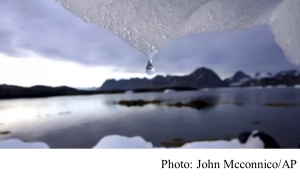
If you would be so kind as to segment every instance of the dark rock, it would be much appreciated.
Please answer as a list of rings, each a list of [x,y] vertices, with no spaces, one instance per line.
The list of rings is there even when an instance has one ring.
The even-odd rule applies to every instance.
[[[191,101],[186,103],[178,102],[174,104],[169,103],[168,106],[173,107],[179,107],[179,108],[183,107],[187,107],[197,109],[202,109],[208,107],[213,106],[213,105],[209,103],[202,100],[193,100],[195,101]]]
[[[152,79],[140,79],[136,78],[127,80],[121,80],[117,81],[113,79],[108,80],[104,82],[100,89],[101,90],[126,90],[147,89],[162,88],[166,89],[168,88],[172,89],[174,87],[180,88],[181,87],[187,87],[196,89],[203,88],[210,88],[225,87],[228,85],[220,79],[218,75],[211,70],[206,68],[199,68],[190,74],[185,76],[168,76],[164,77],[159,75]]]
[[[297,104],[293,103],[268,103],[264,104],[265,106],[272,107],[290,107],[299,106]]]
[[[267,134],[262,132],[258,132],[253,135],[253,137],[257,137],[257,136],[263,141],[265,149],[266,148],[281,148],[275,139],[271,137],[271,136]],[[245,132],[241,133],[238,137],[238,141],[239,139],[240,143],[245,144],[248,140],[252,133],[250,132]]]
[[[254,86],[264,86],[262,87],[269,86],[277,86],[281,85],[290,86],[299,85],[300,83],[300,72],[296,70],[289,70],[287,71],[282,71],[274,75],[270,73],[268,73],[263,76],[259,73],[257,73],[255,77],[244,82],[240,85],[241,87]]]
[[[79,95],[89,95],[103,93],[121,93],[124,91],[116,91],[118,90],[112,91],[101,91],[97,90],[97,91],[77,90],[77,89],[65,86],[57,87],[51,87],[39,85],[31,87],[22,87],[3,84],[5,85],[0,85],[0,99],[24,98],[48,97],[55,96]]]
[[[147,101],[143,100],[128,100],[130,101],[122,100],[124,101],[119,101],[118,103],[119,105],[123,105],[128,107],[137,106],[144,106],[148,104],[158,104],[162,102],[158,100]]]
[[[250,136],[251,134],[251,132],[244,132],[240,134],[239,133],[238,139],[240,143],[245,144]]]
[[[224,81],[229,85],[236,83],[238,83],[243,80],[248,79],[252,78],[251,77],[243,72],[242,71],[238,71],[230,78],[225,79]]]
[[[4,132],[0,132],[0,135],[5,135],[10,134],[10,131],[2,131]]]
[[[264,142],[265,148],[281,148],[278,143],[274,138],[267,134],[262,132],[259,132],[255,134],[254,133],[253,137],[257,137],[257,136]]]

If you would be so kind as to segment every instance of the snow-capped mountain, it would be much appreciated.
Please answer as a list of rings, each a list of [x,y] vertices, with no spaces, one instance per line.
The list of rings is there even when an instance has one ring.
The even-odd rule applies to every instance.
[[[277,77],[292,76],[296,76],[296,77],[300,76],[300,71],[294,70],[291,70],[287,71],[281,71],[276,74]]]
[[[228,78],[224,80],[228,85],[237,84],[241,82],[243,82],[249,79],[251,79],[251,77],[243,72],[241,71],[237,71],[233,76]]]
[[[281,71],[275,74],[273,74],[269,72],[263,73],[257,72],[254,77],[250,78],[252,77],[244,76],[244,78],[236,79],[234,79],[235,75],[230,78],[224,80],[229,83],[230,86],[237,87],[257,86],[264,86],[262,87],[269,86],[277,86],[281,85],[290,86],[299,85],[300,83],[300,71],[296,70],[288,70],[284,71]]]
[[[254,78],[259,80],[265,78],[270,78],[274,76],[273,74],[269,72],[263,73],[258,72],[256,73]]]

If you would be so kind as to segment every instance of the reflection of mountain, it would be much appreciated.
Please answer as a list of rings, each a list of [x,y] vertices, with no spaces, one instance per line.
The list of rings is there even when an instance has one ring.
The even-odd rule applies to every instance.
[[[120,89],[124,90],[143,89],[163,88],[182,87],[188,87],[197,89],[202,88],[208,88],[225,87],[228,85],[220,79],[218,75],[211,70],[206,68],[199,68],[190,74],[185,76],[167,76],[165,77],[161,76],[157,76],[152,79],[140,79],[136,78],[127,80],[120,80],[118,81],[113,79],[105,81],[103,85],[101,86],[100,90],[111,90]]]

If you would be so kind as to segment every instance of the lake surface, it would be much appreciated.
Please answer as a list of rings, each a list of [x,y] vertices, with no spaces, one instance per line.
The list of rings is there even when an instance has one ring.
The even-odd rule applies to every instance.
[[[296,148],[300,142],[300,89],[288,88],[258,89],[238,88],[236,89],[213,89],[197,91],[161,93],[120,94],[108,95],[74,96],[28,99],[0,100],[0,138],[4,139],[12,137],[28,141],[40,141],[45,142],[52,148],[91,148],[104,136],[114,134],[129,136],[142,136],[145,140],[150,141],[156,146],[162,146],[161,143],[176,138],[182,138],[189,141],[212,139],[223,139],[227,137],[236,137],[239,133],[256,129],[268,133],[276,139],[282,147]],[[174,102],[194,100],[192,99],[207,99],[214,102],[214,107],[198,110],[190,108],[177,108],[160,105],[149,105],[141,107],[125,107],[112,102],[122,100],[135,100],[139,99],[148,100],[162,100]]]

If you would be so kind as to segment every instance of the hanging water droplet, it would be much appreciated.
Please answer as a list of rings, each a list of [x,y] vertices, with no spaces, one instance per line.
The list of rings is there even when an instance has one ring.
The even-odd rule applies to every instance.
[[[155,71],[154,67],[152,63],[152,59],[148,60],[148,62],[146,68],[146,72],[148,75],[152,75],[156,72]]]
[[[159,49],[155,48],[157,47],[151,46],[150,51],[149,49],[147,54],[148,58],[148,62],[146,68],[146,73],[149,75],[153,75],[155,72],[155,70],[152,62],[153,58],[159,51]]]

